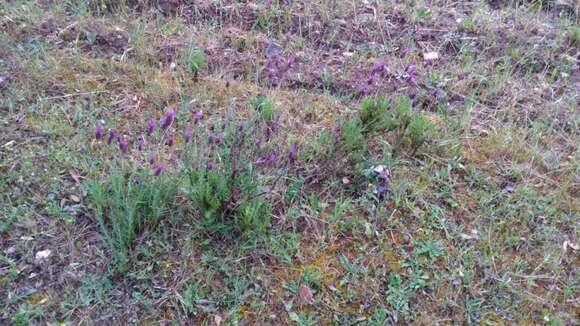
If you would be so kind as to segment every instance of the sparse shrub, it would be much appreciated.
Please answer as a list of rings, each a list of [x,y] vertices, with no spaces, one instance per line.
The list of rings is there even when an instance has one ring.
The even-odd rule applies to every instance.
[[[162,216],[167,213],[169,206],[177,188],[175,182],[166,176],[155,175],[144,169],[133,170],[128,167],[119,167],[112,170],[108,176],[87,182],[87,191],[95,213],[95,217],[102,233],[113,251],[113,257],[119,268],[123,269],[128,262],[133,242],[141,232],[147,229],[154,229],[159,223]]]
[[[185,59],[185,63],[188,70],[198,76],[205,68],[207,64],[205,53],[203,49],[194,44],[190,44],[186,50]]]
[[[265,97],[259,96],[254,98],[251,102],[251,104],[255,112],[260,116],[263,121],[269,122],[273,121],[275,117],[275,113],[273,103]]]
[[[116,263],[121,267],[127,263],[134,240],[146,229],[153,231],[163,218],[169,216],[173,207],[190,203],[195,222],[205,228],[211,233],[264,234],[270,222],[271,203],[263,197],[269,194],[294,164],[297,158],[297,144],[287,145],[283,138],[278,137],[277,114],[271,102],[265,98],[259,98],[252,103],[256,109],[252,117],[243,121],[225,117],[209,118],[202,122],[202,111],[196,110],[191,114],[192,122],[178,122],[176,112],[169,110],[160,121],[150,119],[143,129],[143,134],[131,137],[114,129],[105,130],[99,123],[96,127],[94,135],[102,155],[110,158],[107,175],[87,182],[86,188],[102,233],[113,250]],[[184,204],[183,196],[179,196],[177,185],[190,201]],[[185,127],[178,128],[178,123]]]
[[[342,142],[341,146],[350,161],[355,162],[359,162],[366,151],[366,147],[367,145],[365,136],[363,132],[364,128],[363,129],[362,123],[359,118],[350,119],[343,123],[341,130],[342,134]]]
[[[580,44],[580,26],[571,26],[568,33],[568,37],[570,41],[571,44],[575,46],[579,46]]]
[[[388,103],[387,99],[381,96],[375,97],[368,96],[363,99],[358,114],[365,132],[378,131],[384,130],[385,127],[387,127],[385,119],[387,118]]]
[[[420,112],[412,112],[412,101],[408,96],[398,95],[393,98],[391,108],[388,108],[388,101],[382,97],[367,97],[363,99],[358,115],[366,135],[372,132],[391,132],[394,140],[394,152],[397,153],[403,144],[404,140],[408,138],[413,154],[427,140],[431,137],[433,129],[429,121]]]
[[[411,142],[411,147],[414,153],[427,139],[431,138],[432,134],[433,128],[430,122],[423,115],[419,113],[414,113],[411,118],[408,127],[408,132],[409,138]]]
[[[296,147],[292,145],[286,150],[284,144],[275,140],[277,115],[270,101],[264,98],[258,98],[252,104],[256,110],[254,115],[250,120],[234,123],[224,118],[219,128],[210,126],[206,137],[202,136],[201,139],[207,139],[207,146],[202,143],[206,141],[194,142],[185,148],[185,154],[192,162],[185,164],[189,182],[186,191],[196,209],[201,213],[203,226],[212,232],[224,233],[233,231],[249,234],[263,234],[270,223],[271,207],[262,197],[268,193],[288,170],[296,158]],[[204,130],[198,130],[198,135],[203,135]]]

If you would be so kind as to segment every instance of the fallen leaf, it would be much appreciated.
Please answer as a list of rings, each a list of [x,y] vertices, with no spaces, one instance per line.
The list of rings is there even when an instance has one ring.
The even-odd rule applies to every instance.
[[[70,195],[70,198],[73,202],[78,203],[81,201],[79,197],[75,195]]]
[[[78,183],[79,183],[82,177],[75,171],[71,169],[69,170],[69,174],[74,181]]]
[[[300,288],[299,293],[299,297],[300,301],[306,304],[308,304],[313,298],[313,294],[309,287],[302,285]]]

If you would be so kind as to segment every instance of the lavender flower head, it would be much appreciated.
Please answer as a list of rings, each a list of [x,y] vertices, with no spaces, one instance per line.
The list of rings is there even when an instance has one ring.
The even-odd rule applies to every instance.
[[[96,140],[101,140],[104,135],[104,131],[103,127],[99,124],[97,122],[95,129],[95,136]]]
[[[165,131],[173,122],[176,114],[174,110],[169,110],[166,114],[166,116],[162,123],[162,127]]]
[[[297,151],[297,147],[295,143],[291,145],[288,151],[288,157],[289,161],[293,162],[296,158]]]
[[[124,138],[119,138],[119,147],[122,153],[125,154],[127,153],[128,149],[128,140],[123,137]]]
[[[224,118],[221,124],[221,126],[220,126],[222,131],[224,131],[226,128],[229,122],[228,118]]]
[[[406,66],[405,73],[406,73],[408,77],[407,78],[409,82],[415,82],[416,76],[417,76],[417,72],[414,66],[415,65],[410,64]]]
[[[156,121],[152,119],[150,119],[147,123],[147,134],[150,135],[153,133],[156,127]]]
[[[400,57],[402,59],[410,53],[412,52],[412,49],[408,47],[404,49],[401,54]]]
[[[371,72],[371,76],[375,76],[376,74],[383,73],[385,69],[385,61],[383,60],[381,60],[379,61],[373,65]]]
[[[173,146],[175,138],[175,134],[173,133],[169,133],[171,134],[168,134],[166,142],[166,145],[171,147],[172,146]]]
[[[145,141],[143,137],[140,137],[137,143],[137,148],[140,152],[141,151],[144,149],[145,145]]]
[[[109,129],[108,137],[106,141],[107,145],[110,145],[115,138],[117,133],[114,129]]]
[[[208,160],[207,163],[207,170],[211,171],[212,169],[213,171],[214,165],[214,164],[212,160]]]
[[[270,156],[266,159],[265,164],[267,167],[271,167],[275,165],[275,161],[276,162],[278,158],[278,154],[276,152],[272,152]]]
[[[187,143],[190,141],[193,135],[192,129],[188,127],[184,132],[184,142]]]
[[[150,152],[148,155],[148,162],[151,166],[152,165],[155,163],[157,156],[155,152]]]
[[[165,167],[163,164],[159,164],[153,171],[152,175],[154,176],[158,176],[164,171]]]
[[[196,110],[194,113],[194,121],[196,124],[201,120],[202,116],[202,111],[200,110]]]

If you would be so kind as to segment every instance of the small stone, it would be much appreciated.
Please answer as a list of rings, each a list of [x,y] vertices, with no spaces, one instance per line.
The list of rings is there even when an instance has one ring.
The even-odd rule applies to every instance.
[[[49,249],[45,249],[47,250],[43,250],[36,253],[35,258],[35,262],[38,264],[43,262],[47,259],[52,255],[52,251]]]
[[[431,60],[436,60],[440,57],[439,56],[438,52],[428,52],[423,54],[424,60],[433,61]]]

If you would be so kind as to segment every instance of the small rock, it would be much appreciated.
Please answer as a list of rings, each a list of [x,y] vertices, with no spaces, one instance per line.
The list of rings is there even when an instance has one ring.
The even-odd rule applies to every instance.
[[[4,253],[8,256],[12,255],[12,254],[16,253],[16,248],[13,246],[10,247],[5,250],[4,249]]]
[[[52,255],[52,251],[49,249],[45,249],[47,250],[43,250],[36,253],[35,258],[35,263],[38,264],[42,263]]]
[[[8,83],[8,77],[0,75],[0,89],[2,89],[6,87]]]
[[[437,60],[439,57],[438,52],[428,52],[423,54],[424,60],[430,61]]]

